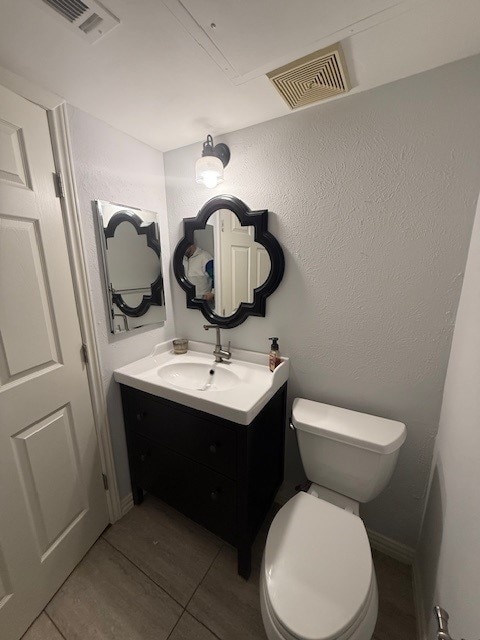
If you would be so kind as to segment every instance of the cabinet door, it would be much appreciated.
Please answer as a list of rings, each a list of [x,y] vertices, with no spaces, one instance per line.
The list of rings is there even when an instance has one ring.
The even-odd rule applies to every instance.
[[[130,453],[131,464],[136,483],[144,489],[161,498],[194,520],[233,544],[236,544],[236,511],[235,482],[171,450],[167,449],[148,439],[135,435],[131,440]]]
[[[236,478],[236,435],[235,431],[217,422],[204,419],[192,413],[175,408],[148,395],[131,392],[129,392],[130,420],[129,427],[135,434],[146,437],[216,471],[232,478]],[[239,425],[239,429],[245,428]]]

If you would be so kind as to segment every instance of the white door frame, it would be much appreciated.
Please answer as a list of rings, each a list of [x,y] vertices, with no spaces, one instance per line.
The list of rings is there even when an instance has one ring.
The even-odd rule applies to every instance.
[[[64,217],[66,234],[81,333],[88,353],[87,370],[101,460],[102,470],[108,480],[107,500],[109,515],[111,523],[117,521],[122,515],[121,505],[115,469],[106,402],[94,326],[92,306],[89,294],[83,235],[80,222],[78,196],[75,182],[70,139],[68,127],[66,102],[53,109],[48,111],[48,116],[56,169],[61,174],[63,185],[64,197],[60,199]]]
[[[48,118],[53,152],[56,169],[62,176],[64,196],[60,200],[64,218],[66,235],[81,334],[88,353],[87,371],[103,474],[107,477],[108,487],[106,491],[108,510],[111,523],[117,521],[122,515],[121,505],[114,462],[106,400],[95,333],[92,308],[89,292],[83,234],[81,229],[78,196],[75,182],[70,139],[68,127],[66,102],[57,96],[0,67],[0,83],[28,100],[37,104],[46,110]]]

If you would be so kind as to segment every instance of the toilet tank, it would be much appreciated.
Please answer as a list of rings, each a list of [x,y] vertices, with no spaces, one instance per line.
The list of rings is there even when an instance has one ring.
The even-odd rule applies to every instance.
[[[395,467],[400,449],[406,437],[406,428],[403,423],[304,399],[296,398],[293,403],[292,421],[296,430],[299,448],[306,476],[311,482],[330,489],[363,503],[371,500],[378,496],[388,483]]]

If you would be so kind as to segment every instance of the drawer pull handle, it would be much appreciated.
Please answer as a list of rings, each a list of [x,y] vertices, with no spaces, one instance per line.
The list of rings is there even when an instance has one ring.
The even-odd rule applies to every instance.
[[[210,443],[209,449],[210,453],[215,454],[217,453],[217,445],[213,443],[211,445]]]
[[[221,490],[219,489],[212,491],[210,495],[211,500],[215,502],[217,501],[221,493]]]

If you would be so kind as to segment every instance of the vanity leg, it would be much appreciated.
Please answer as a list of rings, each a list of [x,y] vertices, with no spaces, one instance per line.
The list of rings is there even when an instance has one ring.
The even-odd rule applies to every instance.
[[[246,580],[248,580],[250,576],[251,572],[251,546],[242,547],[238,548],[237,556],[238,574]]]
[[[135,505],[139,505],[143,503],[144,497],[144,492],[142,488],[138,486],[134,485],[132,487],[133,501]]]

